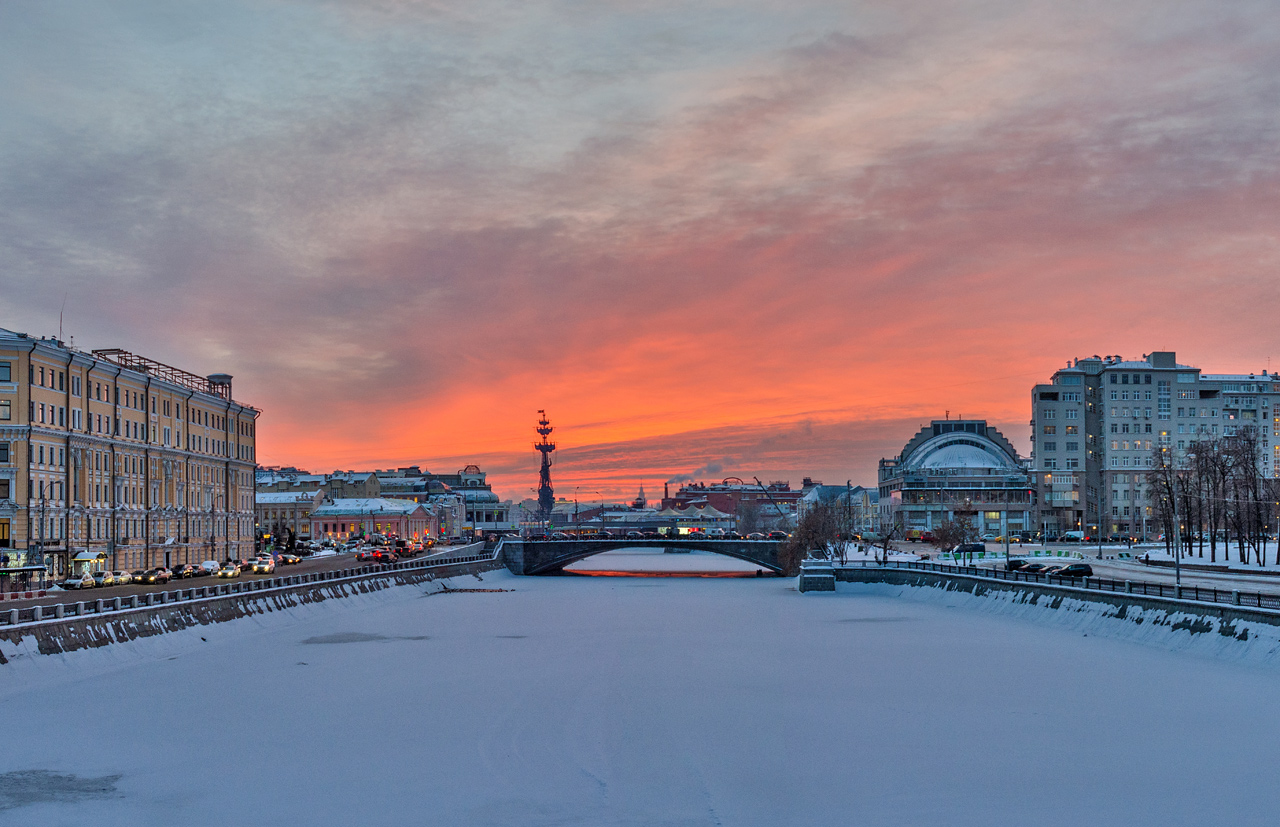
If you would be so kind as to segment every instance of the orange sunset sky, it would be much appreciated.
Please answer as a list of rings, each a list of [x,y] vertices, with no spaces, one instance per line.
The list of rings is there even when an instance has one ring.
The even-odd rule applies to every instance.
[[[323,471],[417,465],[444,473],[478,462],[504,498],[526,499],[538,482],[533,423],[546,408],[561,446],[553,476],[558,496],[625,498],[671,480],[746,477],[874,484],[876,460],[895,454],[922,423],[945,415],[987,418],[1027,452],[1030,387],[1074,357],[1169,350],[1212,373],[1280,368],[1275,320],[1280,289],[1280,25],[1274,2],[660,2],[333,2],[0,4],[0,75],[0,162],[0,328],[56,336],[60,311],[77,348],[122,347],[194,372],[234,374],[236,399],[260,408],[259,461]]]

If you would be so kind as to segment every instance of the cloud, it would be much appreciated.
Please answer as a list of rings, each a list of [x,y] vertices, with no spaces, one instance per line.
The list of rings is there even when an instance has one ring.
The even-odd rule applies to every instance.
[[[93,5],[10,4],[0,11],[0,70],[23,81],[0,91],[0,326],[50,333],[65,292],[68,327],[82,347],[122,346],[199,373],[233,372],[239,398],[263,408],[261,456],[268,462],[347,468],[438,458],[483,457],[517,494],[528,476],[531,420],[544,407],[557,423],[566,482],[633,488],[635,482],[727,474],[873,480],[876,459],[896,452],[918,424],[948,411],[1000,421],[1024,451],[1029,387],[1074,355],[1171,349],[1211,370],[1254,369],[1273,351],[1280,186],[1280,27],[1268,3],[1185,2],[1175,16],[1154,3],[756,3],[551,4],[410,2],[188,6],[132,2],[107,15]]]

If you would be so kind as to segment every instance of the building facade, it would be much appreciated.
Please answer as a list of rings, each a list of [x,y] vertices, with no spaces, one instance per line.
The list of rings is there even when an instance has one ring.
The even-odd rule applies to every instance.
[[[880,531],[896,531],[898,537],[930,530],[942,521],[968,520],[983,534],[1005,535],[1030,531],[1034,509],[1032,479],[1012,444],[995,428],[983,420],[936,420],[919,431],[896,457],[879,461]]]
[[[1037,525],[1049,536],[1072,530],[1089,537],[1118,536],[1145,539],[1158,530],[1146,477],[1154,462],[1154,450],[1164,447],[1181,457],[1200,439],[1233,435],[1246,426],[1257,427],[1266,458],[1265,475],[1280,478],[1280,375],[1275,373],[1203,374],[1199,368],[1177,363],[1175,352],[1154,352],[1130,361],[1116,355],[1076,359],[1054,373],[1049,382],[1032,388],[1032,466],[1037,486]]]
[[[222,373],[203,377],[118,349],[83,352],[58,341],[0,329],[0,547],[12,563],[43,563],[54,576],[70,571],[77,559],[120,570],[245,557],[254,550],[254,478],[257,409],[233,400],[231,377]]]
[[[376,534],[410,540],[427,540],[439,534],[431,512],[420,503],[383,498],[345,498],[324,501],[311,512],[311,536],[340,542]]]
[[[255,515],[258,534],[264,541],[279,543],[287,541],[290,531],[298,541],[311,540],[311,513],[324,500],[324,492],[318,489],[310,492],[258,492],[255,497],[256,505]]]

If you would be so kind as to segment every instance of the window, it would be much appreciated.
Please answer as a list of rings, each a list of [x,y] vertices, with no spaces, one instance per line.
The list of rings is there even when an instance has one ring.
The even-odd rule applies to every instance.
[[[1057,468],[1057,460],[1054,458],[1048,458],[1044,460],[1044,467],[1048,470],[1052,470]]]
[[[1066,458],[1066,469],[1079,469],[1079,462],[1078,458]]]
[[[1111,440],[1111,446],[1112,450],[1119,450],[1119,440]]]
[[[1041,409],[1041,419],[1054,419],[1056,416],[1056,410],[1052,409]]]
[[[1110,432],[1114,434],[1119,432],[1119,427],[1118,423],[1110,423]]]
[[[11,420],[11,403],[7,400],[0,400],[0,421]]]
[[[1121,432],[1126,434],[1130,432],[1130,427],[1129,423],[1123,423],[1121,426]]]
[[[1044,434],[1056,434],[1056,425],[1045,425],[1042,430]]]
[[[1148,422],[1144,424],[1144,433],[1148,434],[1152,433],[1152,424]]]
[[[1068,409],[1064,411],[1065,415],[1064,418],[1073,420],[1078,418],[1078,409]]]
[[[1079,450],[1079,443],[1077,442],[1069,441],[1065,443],[1065,450],[1069,452],[1074,452]]]
[[[8,462],[10,458],[10,443],[6,442],[0,442],[0,462]]]
[[[1149,407],[1144,407],[1144,417],[1149,419],[1152,415],[1152,409]],[[1148,397],[1149,399],[1149,392]]]
[[[1110,399],[1115,402],[1118,398],[1118,391],[1112,390],[1110,394]],[[1113,378],[1114,380],[1114,375]]]
[[[0,382],[5,382],[7,383],[12,381],[12,363],[8,361],[0,361]]]
[[[1049,441],[1051,442],[1043,442],[1042,445],[1044,451],[1049,452],[1056,451],[1056,442]]]
[[[1064,432],[1068,435],[1074,435],[1078,434],[1078,430],[1079,426],[1073,425],[1067,425]]]
[[[1110,384],[1117,384],[1118,380],[1117,375],[1113,373],[1109,375],[1109,380]]]
[[[1192,384],[1196,382],[1196,375],[1191,373],[1181,373],[1177,375],[1177,382],[1181,384]]]

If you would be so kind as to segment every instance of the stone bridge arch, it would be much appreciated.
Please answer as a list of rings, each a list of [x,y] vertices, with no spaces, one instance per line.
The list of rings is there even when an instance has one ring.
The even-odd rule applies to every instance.
[[[776,574],[783,573],[778,561],[779,542],[767,540],[666,539],[560,540],[527,540],[519,538],[504,537],[498,546],[503,560],[509,570],[519,575],[538,575],[559,573],[568,565],[604,552],[626,548],[677,549],[684,551],[698,550],[707,551],[739,559]]]

